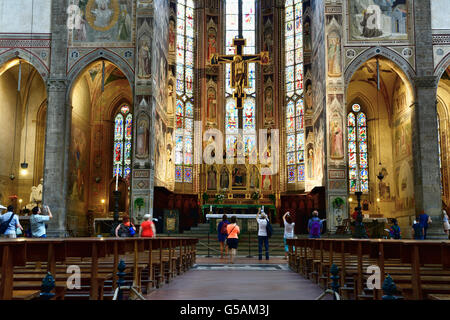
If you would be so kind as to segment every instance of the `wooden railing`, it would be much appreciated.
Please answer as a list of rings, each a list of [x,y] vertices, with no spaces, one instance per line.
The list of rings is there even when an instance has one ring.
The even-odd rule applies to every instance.
[[[382,294],[381,288],[372,291],[372,295],[367,294],[366,280],[371,274],[366,272],[369,266],[379,267],[382,284],[387,274],[391,276],[404,298],[418,300],[427,298],[428,294],[441,293],[450,293],[450,241],[428,241],[365,239],[288,239],[287,243],[289,247],[289,265],[291,269],[320,284],[324,280],[324,287],[329,277],[329,271],[333,263],[340,268],[341,295],[348,291],[352,292],[355,299],[363,299],[367,298],[380,299]]]
[[[0,261],[1,269],[0,292],[0,299],[7,300],[20,296],[22,292],[21,288],[27,288],[40,287],[39,281],[43,281],[41,275],[50,272],[62,287],[69,276],[66,272],[68,265],[79,265],[83,276],[83,280],[89,288],[89,300],[103,299],[103,286],[105,279],[111,279],[115,290],[117,283],[117,268],[120,259],[125,259],[128,267],[133,275],[133,283],[141,290],[143,269],[147,275],[147,288],[158,287],[189,268],[195,263],[197,239],[177,237],[160,237],[155,239],[143,238],[96,238],[26,239],[0,240]]]

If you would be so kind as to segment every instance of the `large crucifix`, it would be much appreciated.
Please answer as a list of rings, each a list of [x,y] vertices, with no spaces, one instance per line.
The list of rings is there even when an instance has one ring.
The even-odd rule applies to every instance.
[[[233,97],[236,99],[236,107],[238,110],[243,108],[243,102],[246,96],[245,88],[250,88],[249,83],[248,63],[259,63],[262,65],[268,65],[270,60],[268,51],[264,51],[258,54],[243,54],[246,43],[246,39],[243,38],[242,33],[242,0],[239,3],[239,20],[238,26],[239,32],[237,37],[233,41],[233,45],[236,49],[236,55],[222,55],[215,53],[210,57],[210,61],[211,65],[216,65],[220,63],[231,63],[231,68],[230,87],[234,89]]]

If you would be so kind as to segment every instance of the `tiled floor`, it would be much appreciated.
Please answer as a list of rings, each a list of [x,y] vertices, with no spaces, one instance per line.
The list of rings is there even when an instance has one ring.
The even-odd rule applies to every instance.
[[[243,257],[237,257],[234,264],[228,264],[219,258],[213,258],[197,257],[197,265],[186,273],[175,278],[171,283],[167,284],[151,293],[146,298],[150,300],[274,300],[313,300],[322,293],[322,289],[310,281],[289,270],[286,261],[282,257],[269,260],[250,259]]]

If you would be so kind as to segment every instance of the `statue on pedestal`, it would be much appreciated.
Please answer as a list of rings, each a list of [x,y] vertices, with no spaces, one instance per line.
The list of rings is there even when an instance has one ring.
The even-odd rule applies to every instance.
[[[42,203],[43,183],[43,179],[41,179],[40,182],[41,183],[37,186],[32,186],[31,189],[30,199],[30,203],[25,206],[25,208],[30,210]]]

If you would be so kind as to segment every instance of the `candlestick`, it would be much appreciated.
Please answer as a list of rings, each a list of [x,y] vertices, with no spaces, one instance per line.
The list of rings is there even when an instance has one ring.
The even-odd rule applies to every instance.
[[[212,212],[212,205],[210,205],[210,212]]]
[[[116,174],[116,182],[115,191],[118,191],[118,184],[119,168],[119,164],[117,165]]]
[[[262,210],[260,211],[264,212],[264,206],[262,206]]]

